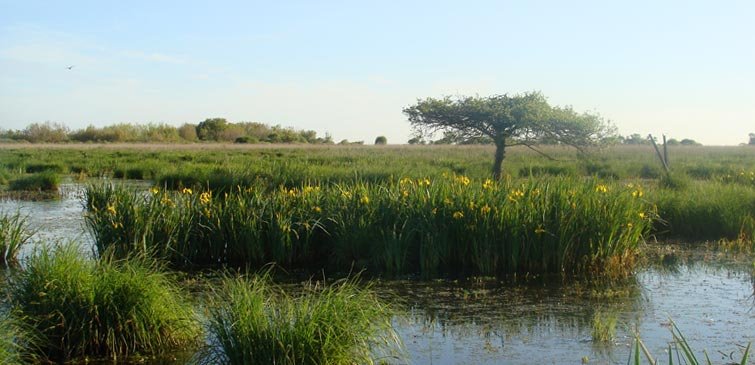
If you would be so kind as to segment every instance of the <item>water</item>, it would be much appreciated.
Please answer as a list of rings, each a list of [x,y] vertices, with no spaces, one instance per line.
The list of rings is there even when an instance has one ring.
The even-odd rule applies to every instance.
[[[441,365],[448,364],[580,364],[586,357],[590,364],[627,364],[635,327],[651,352],[665,363],[667,346],[672,339],[669,318],[673,319],[696,351],[707,350],[715,364],[738,361],[747,342],[755,342],[755,282],[752,275],[752,257],[732,261],[728,256],[697,250],[676,265],[644,268],[628,281],[608,287],[579,281],[555,282],[538,279],[446,281],[382,281],[376,287],[382,295],[399,298],[407,314],[395,319],[396,327],[406,346],[408,360],[400,363]],[[78,185],[64,185],[60,199],[44,201],[0,200],[0,212],[20,212],[29,216],[30,227],[37,230],[32,245],[23,251],[27,256],[32,246],[44,242],[75,240],[91,246],[91,237],[84,231],[81,189]],[[591,336],[592,322],[596,312],[618,318],[616,337],[609,343],[595,343]],[[172,363],[163,359],[159,363]]]

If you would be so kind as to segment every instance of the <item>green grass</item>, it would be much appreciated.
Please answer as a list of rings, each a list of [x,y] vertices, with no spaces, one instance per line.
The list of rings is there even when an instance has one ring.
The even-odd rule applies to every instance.
[[[24,175],[10,181],[9,186],[9,190],[14,191],[57,191],[61,180],[60,176],[53,172],[47,171],[28,175]]]
[[[636,185],[604,184],[592,179],[556,178],[536,180],[495,182],[450,175],[434,179],[403,179],[385,184],[358,183],[331,185],[308,185],[271,191],[264,188],[239,188],[229,193],[202,192],[185,189],[179,192],[157,190],[147,193],[109,185],[91,186],[86,191],[88,211],[86,221],[99,251],[112,250],[122,256],[134,251],[155,254],[177,267],[232,265],[258,267],[273,261],[286,268],[318,270],[347,271],[354,266],[392,275],[419,273],[426,276],[474,274],[607,272],[631,269],[635,250],[652,225],[653,207],[641,197],[642,188]]]
[[[369,287],[360,287],[355,279],[341,281],[325,286],[314,283],[307,284],[298,295],[292,296],[271,284],[266,276],[250,278],[227,278],[215,292],[207,309],[209,313],[209,331],[213,339],[206,359],[209,364],[318,364],[373,364],[381,360],[393,360],[400,354],[401,344],[391,324],[393,310],[375,296]]]
[[[69,244],[53,248],[47,247],[38,250],[29,259],[25,268],[14,276],[9,284],[10,299],[17,313],[16,318],[31,330],[38,340],[37,355],[41,358],[56,362],[85,358],[109,358],[114,360],[135,354],[152,354],[196,344],[200,332],[192,307],[184,298],[173,279],[162,272],[157,264],[146,259],[117,260],[106,258],[96,261],[83,258],[80,246]]]
[[[18,254],[23,246],[29,241],[33,233],[29,228],[27,221],[28,217],[23,216],[18,212],[14,214],[3,213],[0,217],[0,266],[5,266],[16,263]]]
[[[21,323],[4,310],[0,315],[0,365],[17,365],[35,362],[36,358],[28,353],[27,349],[34,347],[34,342],[31,336]]]
[[[604,313],[598,310],[593,317],[591,335],[593,341],[597,343],[610,343],[616,337],[616,330],[617,318],[615,313]]]

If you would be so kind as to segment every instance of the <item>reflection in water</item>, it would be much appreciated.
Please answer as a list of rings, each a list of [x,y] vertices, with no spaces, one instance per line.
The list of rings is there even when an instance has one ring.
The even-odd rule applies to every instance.
[[[626,282],[610,285],[571,281],[567,283],[531,279],[525,282],[512,280],[430,281],[384,281],[375,286],[383,296],[398,299],[406,310],[406,315],[396,318],[395,323],[405,343],[410,364],[578,364],[587,356],[590,364],[626,364],[632,338],[630,328],[638,328],[645,343],[658,358],[671,340],[668,319],[672,317],[696,351],[706,349],[710,355],[740,351],[739,346],[755,339],[755,275],[751,257],[732,261],[730,256],[704,249],[669,249],[665,245],[657,260],[658,265],[649,265]],[[84,231],[80,185],[64,185],[60,199],[48,201],[0,201],[0,212],[19,212],[30,215],[30,225],[38,231],[34,238],[38,243],[73,239],[91,247],[91,239]],[[591,336],[593,316],[598,312],[618,319],[617,333],[613,342],[608,344],[593,343]],[[175,354],[154,362],[162,364],[184,364],[187,354]],[[715,363],[726,361],[712,357]]]

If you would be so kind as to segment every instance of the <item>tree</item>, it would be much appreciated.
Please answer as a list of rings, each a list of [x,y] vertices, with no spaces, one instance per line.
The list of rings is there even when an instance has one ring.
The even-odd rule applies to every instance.
[[[386,145],[387,143],[387,138],[384,136],[378,136],[375,140],[374,144],[377,145]]]
[[[490,139],[496,147],[492,172],[495,179],[500,179],[506,147],[522,145],[546,155],[535,146],[539,141],[546,140],[579,148],[598,143],[614,133],[613,128],[597,115],[586,113],[577,113],[570,107],[554,107],[549,105],[545,97],[540,92],[529,92],[510,96],[506,94],[486,97],[446,97],[441,99],[427,98],[403,109],[414,129],[419,133],[451,132],[463,140]]]
[[[750,133],[749,136],[749,145],[755,145],[755,133]]]
[[[682,139],[680,142],[681,145],[686,146],[701,146],[702,144],[695,141],[691,139]]]
[[[221,133],[228,127],[228,122],[223,118],[210,118],[212,119],[207,119],[199,123],[196,128],[197,133],[198,137],[202,140],[212,140],[217,141],[220,137]]]

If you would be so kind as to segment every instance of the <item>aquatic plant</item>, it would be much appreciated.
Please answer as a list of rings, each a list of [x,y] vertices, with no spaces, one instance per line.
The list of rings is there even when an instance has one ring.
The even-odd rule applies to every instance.
[[[26,329],[7,311],[3,310],[0,314],[0,365],[18,365],[26,363],[30,363],[36,360],[34,356],[28,353],[28,349],[35,347],[33,339]]]
[[[161,271],[159,265],[143,257],[132,257],[126,261],[106,257],[96,261],[84,258],[80,247],[73,244],[51,247],[45,246],[38,250],[29,258],[27,266],[13,277],[9,284],[10,300],[18,314],[15,318],[32,330],[38,340],[37,349],[39,357],[51,361],[60,362],[83,357],[116,359],[135,354],[151,354],[195,344],[200,331],[192,307],[184,298],[173,279]]]
[[[48,171],[37,173],[31,175],[21,176],[10,181],[9,186],[9,190],[14,191],[57,191],[60,184],[60,176],[54,172]]]
[[[655,214],[651,205],[642,198],[642,188],[635,185],[604,184],[591,180],[556,178],[533,181],[495,183],[490,180],[473,180],[465,176],[450,175],[436,180],[404,178],[388,184],[357,183],[332,185],[307,185],[291,188],[281,187],[273,191],[262,188],[241,188],[220,194],[186,188],[176,192],[154,188],[149,194],[116,186],[92,186],[87,189],[87,224],[94,237],[98,251],[112,250],[121,256],[133,251],[155,254],[177,267],[230,265],[260,267],[272,261],[289,268],[329,269],[344,272],[353,266],[393,274],[420,273],[427,276],[464,273],[488,275],[523,272],[573,273],[578,272],[621,273],[632,267],[634,252],[651,226]]]
[[[16,262],[18,254],[22,246],[26,244],[30,239],[34,232],[29,229],[27,221],[28,217],[21,215],[18,211],[14,214],[4,213],[0,216],[0,265],[8,265]]]
[[[389,357],[399,356],[401,344],[391,325],[392,309],[378,298],[370,288],[359,286],[355,278],[339,281],[330,285],[308,282],[297,296],[292,296],[271,284],[268,277],[264,275],[251,278],[238,277],[225,279],[220,287],[215,290],[208,306],[209,318],[209,331],[213,339],[205,359],[208,363],[219,364],[375,364]]]
[[[667,352],[668,358],[668,365],[673,365],[675,357],[678,363],[682,364],[697,365],[701,364],[712,365],[713,363],[708,356],[707,351],[703,350],[704,361],[699,360],[695,354],[695,350],[689,343],[675,323],[671,321],[671,331],[673,342],[669,344]],[[628,363],[638,365],[642,364],[643,355],[649,365],[655,365],[660,364],[652,355],[641,339],[639,334],[635,333],[633,350],[628,360]],[[748,361],[751,343],[744,348],[742,356],[740,360],[731,364],[746,365]]]
[[[616,331],[617,317],[615,313],[605,313],[598,311],[593,315],[591,335],[593,341],[599,343],[607,343],[613,340],[616,335]]]

